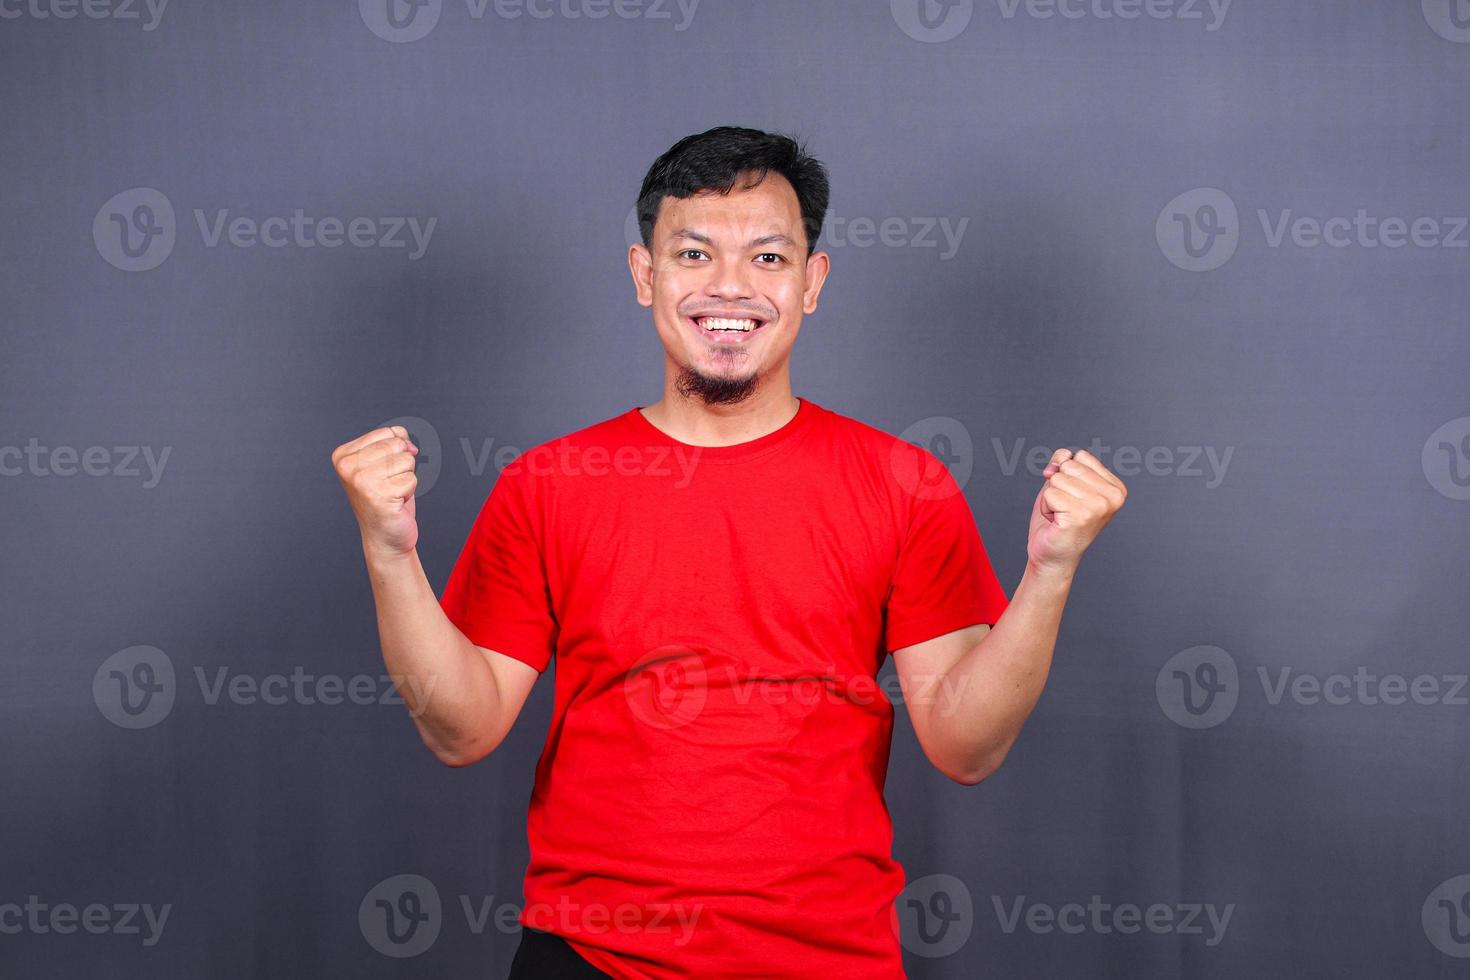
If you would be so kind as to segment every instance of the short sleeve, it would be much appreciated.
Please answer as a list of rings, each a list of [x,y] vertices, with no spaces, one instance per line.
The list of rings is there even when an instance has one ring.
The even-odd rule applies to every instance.
[[[890,652],[975,624],[994,625],[1010,603],[990,563],[969,504],[955,480],[945,471],[942,483],[912,498],[908,529],[901,546],[885,609],[885,645]]]
[[[536,486],[525,468],[511,466],[502,471],[480,511],[444,589],[439,605],[471,642],[522,661],[544,672],[555,650],[557,628],[547,583],[540,530],[539,509],[535,505]]]

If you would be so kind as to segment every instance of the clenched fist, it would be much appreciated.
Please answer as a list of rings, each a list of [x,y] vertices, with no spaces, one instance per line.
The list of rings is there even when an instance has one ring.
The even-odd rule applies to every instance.
[[[1028,557],[1031,563],[1074,571],[1085,550],[1126,501],[1126,485],[1086,449],[1076,453],[1064,448],[1055,451],[1041,475],[1046,479],[1033,506],[1028,539]]]
[[[419,450],[410,440],[404,425],[377,428],[333,450],[332,462],[360,526],[365,550],[391,556],[412,553],[416,547],[418,535],[414,496],[418,481],[415,472],[415,458]]]

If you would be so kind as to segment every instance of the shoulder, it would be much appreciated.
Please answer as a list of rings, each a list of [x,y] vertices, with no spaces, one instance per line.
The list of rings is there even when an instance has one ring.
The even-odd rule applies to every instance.
[[[967,480],[974,459],[971,435],[954,419],[935,417],[916,422],[897,435],[857,419],[824,409],[829,419],[834,441],[849,448],[844,468],[847,473],[865,472],[903,514],[904,523],[913,522],[919,513],[936,509],[969,508],[963,495],[963,481]]]
[[[906,438],[854,417],[814,404],[827,440],[877,465],[891,475],[909,468],[916,459],[923,467],[944,465],[926,446],[921,434]]]
[[[500,470],[500,479],[531,491],[542,489],[559,474],[578,471],[585,465],[596,465],[598,460],[626,442],[628,435],[628,413],[621,413],[534,445],[521,452]]]

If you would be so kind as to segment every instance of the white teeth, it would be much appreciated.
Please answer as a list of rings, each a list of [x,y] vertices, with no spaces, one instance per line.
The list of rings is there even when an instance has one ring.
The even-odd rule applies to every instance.
[[[756,328],[757,321],[750,319],[739,319],[715,317],[704,317],[696,320],[703,329],[714,331],[727,331],[748,332]]]

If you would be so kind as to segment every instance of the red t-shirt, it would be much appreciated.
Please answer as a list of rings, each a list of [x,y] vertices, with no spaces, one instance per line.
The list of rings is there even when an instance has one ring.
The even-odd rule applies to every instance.
[[[617,978],[756,977],[902,978],[895,900],[906,880],[891,852],[892,828],[884,797],[894,707],[875,679],[887,652],[975,624],[994,624],[1009,603],[989,562],[966,499],[936,456],[803,398],[792,421],[763,437],[726,447],[693,447],[662,433],[636,409],[531,449],[503,470],[481,510],[442,596],[441,607],[471,641],[544,670],[555,658],[553,714],[527,814],[530,856],[520,923],[560,935],[591,964]]]

